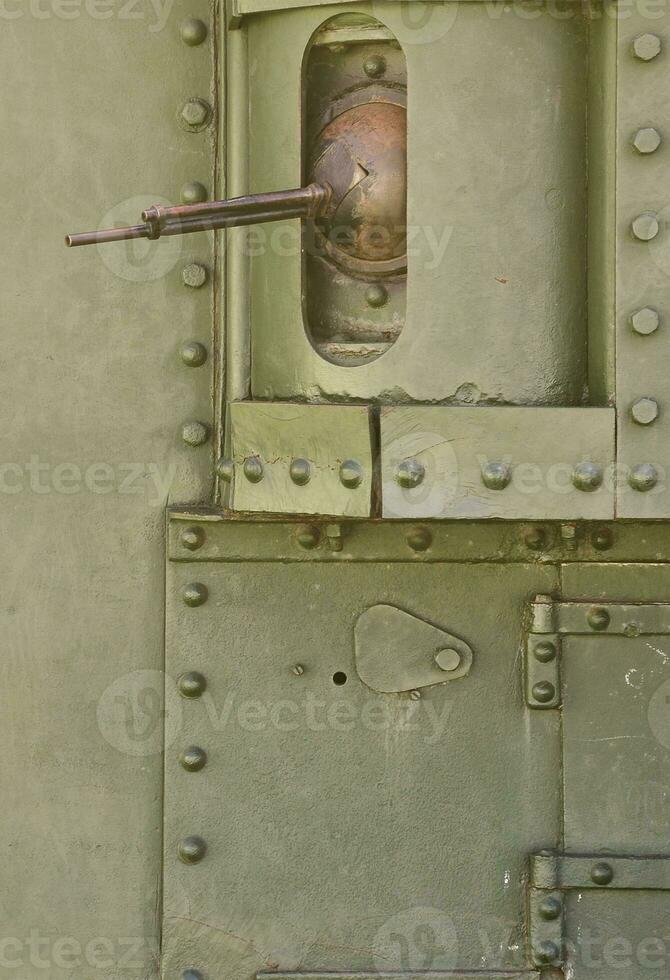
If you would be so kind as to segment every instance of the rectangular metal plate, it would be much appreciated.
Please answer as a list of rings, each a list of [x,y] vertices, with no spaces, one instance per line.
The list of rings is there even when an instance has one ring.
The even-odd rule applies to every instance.
[[[417,972],[396,972],[336,973],[330,972],[308,973],[260,972],[256,974],[257,980],[539,980],[539,974],[535,971],[512,972],[488,971],[423,971]]]
[[[359,517],[370,517],[372,484],[372,460],[370,416],[368,407],[353,405],[322,405],[237,402],[230,405],[230,425],[232,453],[235,466],[231,500],[232,509],[239,511]],[[361,483],[354,487],[344,486],[339,467],[346,461],[353,461],[360,467]],[[309,482],[298,486],[290,477],[290,463],[298,457],[309,463]],[[263,478],[256,484],[244,476],[244,461],[257,456],[263,467]]]
[[[381,409],[381,428],[383,516],[397,518],[607,519],[613,517],[612,465],[614,458],[614,410],[605,408],[569,408],[416,406]],[[593,492],[578,491],[571,483],[573,468],[584,460],[599,464],[603,472],[603,484]],[[408,490],[399,486],[395,479],[397,463],[407,459],[417,459],[425,469],[425,477],[417,487]],[[483,484],[482,469],[489,463],[505,463],[511,468],[511,481],[504,490],[489,489]]]

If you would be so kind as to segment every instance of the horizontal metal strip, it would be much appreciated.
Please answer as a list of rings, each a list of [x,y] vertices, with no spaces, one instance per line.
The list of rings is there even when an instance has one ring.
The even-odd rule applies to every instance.
[[[257,980],[539,980],[540,974],[535,971],[496,972],[486,971],[421,971],[399,972],[332,972],[304,973],[300,972],[280,973],[263,971],[256,974]]]
[[[645,857],[615,856],[606,854],[588,855],[568,855],[542,853],[531,856],[531,881],[534,886],[547,889],[575,889],[600,888],[638,890],[670,890],[670,857]]]
[[[564,634],[588,634],[601,633],[607,635],[624,635],[633,637],[640,635],[656,635],[670,633],[670,604],[666,603],[623,604],[619,603],[579,603],[570,602],[555,604],[555,623],[557,632]]]

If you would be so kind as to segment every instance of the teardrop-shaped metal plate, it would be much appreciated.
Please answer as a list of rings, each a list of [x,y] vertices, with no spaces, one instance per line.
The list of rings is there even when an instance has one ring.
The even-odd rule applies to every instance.
[[[473,659],[473,651],[465,641],[399,608],[386,604],[379,604],[369,608],[359,616],[354,630],[356,668],[361,681],[373,690],[382,693],[400,693],[440,684],[469,674]]]

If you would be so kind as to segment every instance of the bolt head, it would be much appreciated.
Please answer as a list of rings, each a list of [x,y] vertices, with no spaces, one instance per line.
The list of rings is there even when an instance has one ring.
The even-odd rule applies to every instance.
[[[658,235],[660,228],[658,217],[654,212],[646,211],[640,214],[632,221],[631,228],[634,237],[641,241],[649,241],[653,239]]]
[[[262,462],[259,457],[254,456],[246,458],[243,465],[243,472],[245,477],[249,482],[254,484],[258,483],[263,479],[264,473],[264,468]]]
[[[179,762],[184,769],[190,772],[196,772],[202,770],[206,764],[207,760],[207,754],[203,749],[197,746],[190,746],[183,750],[179,757]]]
[[[310,550],[318,546],[320,539],[320,532],[317,527],[309,525],[303,525],[298,530],[296,534],[296,538],[299,545],[306,550]]]
[[[195,699],[200,697],[206,689],[207,685],[206,678],[200,672],[194,671],[190,671],[183,674],[178,678],[177,683],[178,690],[182,697],[189,699]]]
[[[596,885],[604,886],[610,884],[614,876],[613,868],[607,862],[599,862],[593,866],[590,873],[591,879]]]
[[[182,427],[182,439],[184,443],[192,447],[199,447],[207,442],[209,435],[209,429],[206,424],[198,421],[186,422]]]
[[[595,631],[602,631],[607,629],[610,624],[611,618],[609,613],[606,609],[599,607],[592,607],[587,614],[587,622],[591,629]]]
[[[547,534],[545,528],[537,526],[539,527],[533,527],[527,530],[524,535],[524,540],[526,545],[530,550],[537,551],[543,550],[547,544]]]
[[[639,153],[645,155],[650,154],[656,151],[660,145],[662,140],[659,131],[652,127],[646,127],[638,130],[633,138],[633,146]]]
[[[408,546],[413,550],[417,552],[422,552],[427,550],[432,544],[432,534],[427,528],[417,527],[409,531],[406,538]]]
[[[202,583],[194,582],[186,585],[182,592],[182,597],[185,604],[190,607],[197,607],[202,605],[207,601],[208,595],[208,588]]]
[[[538,909],[540,917],[546,921],[551,921],[560,917],[562,910],[562,904],[558,898],[551,896],[544,898],[541,902]]]
[[[415,689],[410,691],[409,694],[411,700],[416,701],[420,700],[422,696],[420,691]]]
[[[572,482],[576,489],[585,492],[594,492],[600,487],[603,481],[603,472],[601,467],[591,462],[585,461],[580,463],[573,469]]]
[[[339,472],[340,482],[349,489],[355,489],[363,482],[363,469],[360,463],[355,460],[349,459],[342,462]]]
[[[203,529],[199,527],[194,526],[184,529],[181,533],[180,538],[180,542],[183,547],[191,551],[198,550],[203,544],[205,540],[205,533]]]
[[[605,551],[610,549],[614,542],[614,537],[611,528],[607,527],[601,527],[594,531],[591,539],[593,547],[599,551]]]
[[[203,344],[195,341],[185,343],[181,348],[180,353],[182,361],[186,366],[193,367],[198,367],[203,365],[207,359],[207,350]]]
[[[646,492],[652,489],[658,483],[658,472],[652,464],[644,463],[633,467],[628,477],[629,485],[635,490],[641,492]]]
[[[539,943],[534,948],[534,957],[537,962],[543,964],[548,964],[557,960],[560,956],[560,950],[558,945],[554,942],[547,940]]]
[[[182,271],[182,280],[185,286],[192,288],[200,288],[207,282],[208,274],[206,267],[200,264],[193,263],[184,267]]]
[[[658,418],[659,412],[659,408],[658,403],[652,398],[646,396],[635,401],[631,408],[631,416],[634,422],[640,425],[650,425]]]
[[[190,836],[183,839],[178,846],[178,855],[180,860],[187,864],[194,864],[200,862],[204,857],[207,849],[205,841],[200,836]]]
[[[385,73],[387,66],[385,58],[380,55],[372,55],[365,60],[363,68],[366,75],[371,78],[379,78]]]
[[[541,681],[532,686],[532,698],[539,703],[546,704],[554,700],[556,694],[556,690],[553,684],[548,681]]]
[[[632,328],[638,335],[649,335],[658,329],[660,322],[660,315],[656,310],[650,307],[644,307],[633,313],[630,319]]]
[[[204,203],[208,198],[208,193],[206,188],[201,182],[195,181],[191,181],[186,183],[182,186],[180,194],[182,203],[189,204]]]
[[[180,35],[183,42],[190,46],[197,46],[203,43],[207,37],[208,31],[207,25],[201,20],[197,18],[189,18],[181,22],[180,27]]]
[[[488,489],[498,491],[505,489],[509,484],[511,480],[511,469],[509,465],[501,462],[488,462],[482,468],[481,474],[483,483]]]
[[[216,468],[217,474],[221,480],[227,483],[231,483],[234,477],[234,463],[232,459],[226,458],[221,458],[217,461]]]
[[[293,483],[299,486],[304,486],[310,481],[311,475],[311,466],[309,460],[302,458],[294,458],[291,462],[289,469],[289,474]]]
[[[379,308],[384,306],[388,300],[388,290],[381,284],[372,284],[366,289],[365,298],[368,305],[374,308]]]
[[[410,489],[417,487],[423,482],[425,475],[425,468],[422,463],[415,459],[411,458],[400,462],[396,467],[395,472],[395,481],[401,488]]]
[[[645,33],[635,38],[632,45],[632,49],[634,54],[637,59],[647,62],[653,60],[660,53],[662,46],[661,39],[656,35],[649,33]]]
[[[537,661],[544,663],[548,663],[555,660],[557,653],[555,644],[548,641],[542,641],[537,643],[533,649],[533,655]]]
[[[301,676],[304,674],[305,670],[304,666],[301,664],[295,664],[292,668],[292,673],[296,676]]]
[[[436,652],[434,656],[434,662],[439,669],[446,672],[452,672],[458,669],[461,664],[461,654],[456,650],[452,648],[446,648]]]
[[[211,108],[207,102],[198,98],[193,98],[186,101],[182,106],[180,110],[180,121],[185,128],[195,131],[202,129],[208,124],[211,116]]]

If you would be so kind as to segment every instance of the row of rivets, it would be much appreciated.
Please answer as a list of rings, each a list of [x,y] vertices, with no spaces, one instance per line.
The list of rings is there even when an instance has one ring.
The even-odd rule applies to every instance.
[[[576,489],[585,492],[592,492],[598,489],[603,481],[603,469],[593,462],[584,461],[573,468],[572,482]],[[498,491],[504,490],[510,484],[512,477],[512,467],[508,464],[501,462],[494,461],[483,465],[481,472],[481,478],[483,483],[488,489]],[[403,461],[396,466],[395,473],[395,480],[398,485],[406,489],[411,489],[420,485],[425,478],[425,468],[417,459],[409,459]],[[640,405],[636,410],[641,419],[644,415],[649,413],[649,405]],[[652,400],[644,398],[644,403]]]
[[[347,489],[355,489],[362,483],[364,476],[363,468],[358,461],[351,459],[344,461],[339,468],[339,480]],[[299,457],[291,460],[289,467],[289,475],[292,482],[298,486],[304,486],[310,482],[312,475],[312,465],[307,459]],[[257,456],[250,456],[245,459],[242,465],[242,472],[248,481],[255,484],[263,481],[265,470],[262,460]],[[229,459],[220,459],[217,464],[217,472],[221,479],[228,483],[232,481],[234,474],[234,462]]]

